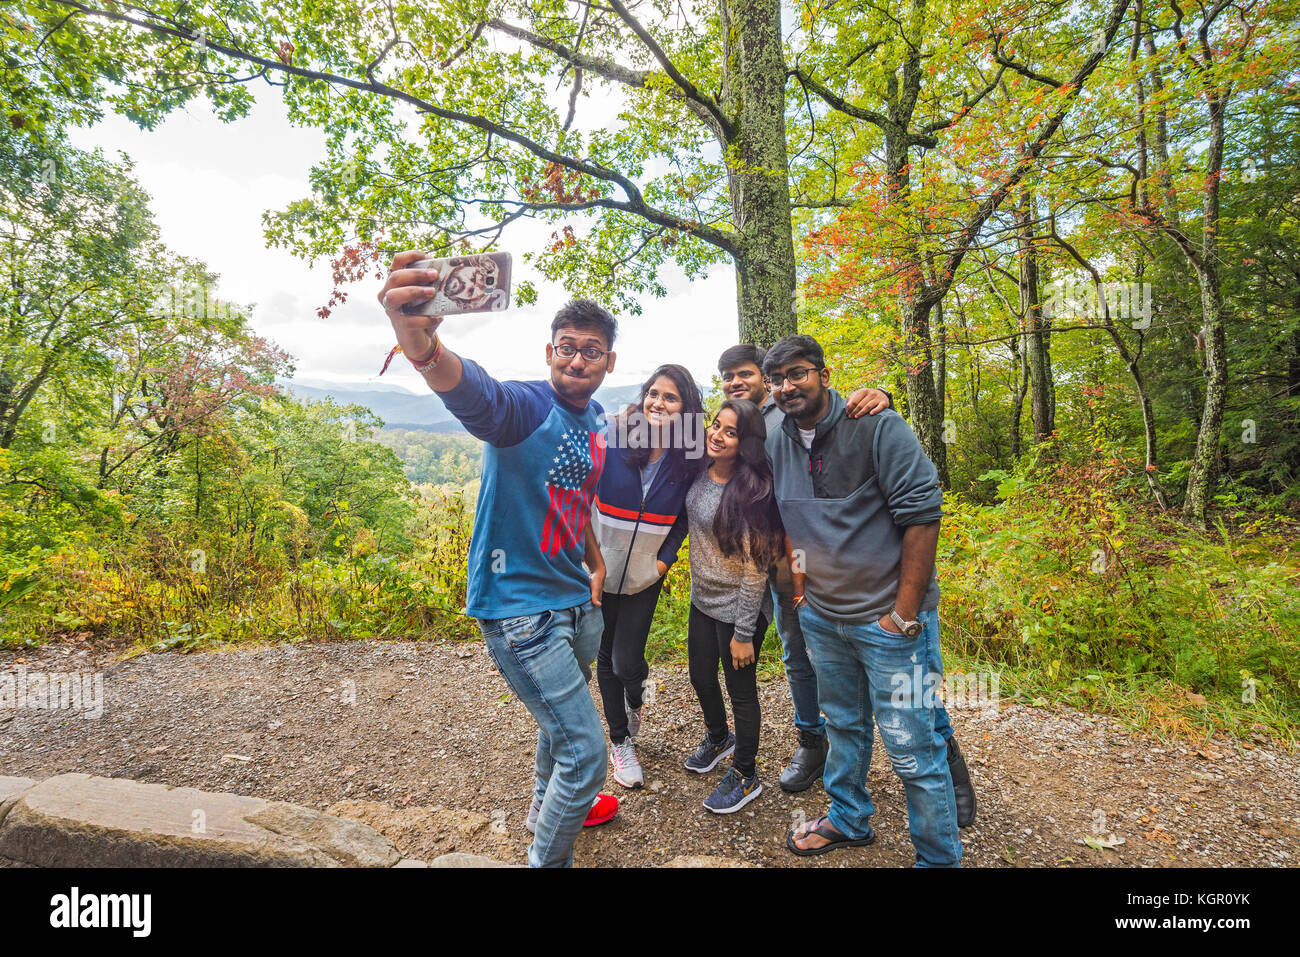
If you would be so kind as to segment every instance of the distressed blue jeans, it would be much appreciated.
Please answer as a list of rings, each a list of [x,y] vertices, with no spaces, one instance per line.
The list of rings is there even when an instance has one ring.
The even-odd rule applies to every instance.
[[[938,660],[939,621],[937,611],[920,612],[923,630],[914,640],[886,631],[876,622],[846,622],[830,619],[806,604],[799,611],[801,627],[817,674],[820,704],[827,721],[829,750],[822,781],[831,802],[829,818],[836,831],[854,839],[866,836],[874,806],[865,784],[873,749],[873,721],[878,728],[893,766],[904,785],[910,831],[919,867],[959,866],[962,852],[957,829],[955,801],[943,735],[938,731],[937,696],[926,692],[923,677]]]
[[[607,773],[604,728],[587,684],[600,642],[604,622],[598,608],[588,602],[576,607],[507,619],[477,619],[488,651],[510,688],[539,724],[534,797],[541,805],[534,839],[527,853],[531,867],[572,867],[573,846]]]

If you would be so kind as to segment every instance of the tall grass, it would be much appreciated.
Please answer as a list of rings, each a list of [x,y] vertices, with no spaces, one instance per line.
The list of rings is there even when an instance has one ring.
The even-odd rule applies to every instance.
[[[938,556],[943,650],[948,671],[996,671],[1002,699],[1112,713],[1159,733],[1195,736],[1223,730],[1245,739],[1264,736],[1295,743],[1300,715],[1300,564],[1295,546],[1300,530],[1278,518],[1245,515],[1207,535],[1149,509],[1103,466],[1054,465],[998,474],[1000,504],[989,506],[949,496]],[[475,637],[474,623],[463,616],[472,507],[469,489],[427,488],[407,537],[415,544],[401,555],[385,551],[366,528],[349,529],[341,554],[314,553],[288,522],[283,533],[253,544],[215,537],[206,541],[204,568],[195,567],[193,536],[159,529],[128,542],[96,541],[81,532],[53,546],[11,550],[0,567],[0,633],[7,642],[33,642],[76,631],[131,644],[138,650],[195,648],[219,642],[357,637]],[[686,548],[670,572],[653,621],[646,656],[660,665],[685,662],[690,586]],[[760,680],[780,678],[780,642],[771,630],[760,658]]]

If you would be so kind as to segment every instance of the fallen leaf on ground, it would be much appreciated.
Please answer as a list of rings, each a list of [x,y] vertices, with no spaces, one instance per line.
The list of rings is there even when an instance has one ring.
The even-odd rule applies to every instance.
[[[1111,834],[1103,837],[1094,835],[1087,836],[1079,842],[1084,844],[1089,847],[1099,850],[1114,850],[1119,846],[1127,842],[1124,838]]]

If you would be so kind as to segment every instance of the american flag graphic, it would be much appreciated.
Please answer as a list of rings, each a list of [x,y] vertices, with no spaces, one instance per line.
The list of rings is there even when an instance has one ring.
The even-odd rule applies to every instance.
[[[583,538],[594,492],[604,465],[605,447],[603,434],[580,429],[566,431],[556,451],[548,476],[549,505],[539,545],[543,555],[555,555],[561,550],[576,546]]]

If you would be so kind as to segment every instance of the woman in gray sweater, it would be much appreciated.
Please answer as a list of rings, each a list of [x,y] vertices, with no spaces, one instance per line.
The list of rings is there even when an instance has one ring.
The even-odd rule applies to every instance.
[[[684,765],[698,774],[713,770],[722,758],[734,752],[733,765],[703,806],[716,813],[734,813],[762,793],[755,766],[761,718],[757,694],[756,664],[768,623],[761,611],[769,567],[784,545],[784,535],[773,496],[772,477],[763,446],[767,428],[759,409],[749,401],[724,401],[709,427],[705,444],[709,463],[686,494],[692,586],[688,631],[689,674],[703,711],[708,734]],[[721,663],[737,729],[730,733],[717,674]]]

